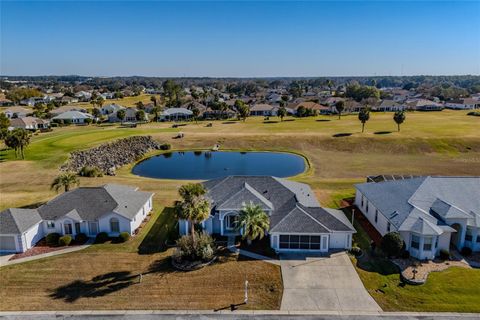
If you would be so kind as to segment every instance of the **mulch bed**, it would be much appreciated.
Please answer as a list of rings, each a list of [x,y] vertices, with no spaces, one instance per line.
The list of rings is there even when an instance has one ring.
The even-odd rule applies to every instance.
[[[377,247],[381,245],[382,237],[381,235],[375,228],[368,220],[358,208],[354,206],[355,211],[355,215],[354,219],[358,221],[362,227],[373,241],[374,241],[377,246]]]
[[[8,261],[22,258],[34,256],[41,254],[52,252],[75,246],[83,245],[85,243],[78,243],[74,240],[72,240],[72,241],[68,247],[61,247],[63,246],[55,247],[51,247],[46,244],[46,242],[45,238],[42,238],[36,245],[30,249],[22,253],[18,253],[12,256]]]
[[[248,245],[247,240],[241,240],[239,248],[248,251],[272,258],[274,259],[278,259],[278,255],[275,252],[270,246],[270,238],[269,236],[265,236],[265,237],[259,240],[258,239],[253,241],[251,245]]]

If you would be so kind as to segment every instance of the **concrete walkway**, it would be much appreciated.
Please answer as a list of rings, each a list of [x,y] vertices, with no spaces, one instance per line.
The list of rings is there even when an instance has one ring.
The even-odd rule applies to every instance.
[[[349,258],[345,252],[331,254],[329,257],[309,257],[299,254],[281,254],[281,265],[284,289],[281,305],[281,310],[296,311],[342,311],[365,312],[377,312],[382,310],[372,297],[368,294],[361,281]]]
[[[41,259],[43,258],[55,256],[63,254],[77,251],[82,250],[88,247],[92,244],[94,240],[90,239],[88,242],[83,245],[78,246],[68,247],[64,249],[54,251],[42,254],[17,259],[13,260],[3,261],[8,259],[0,260],[0,267],[11,265],[13,265],[25,262],[30,261]]]

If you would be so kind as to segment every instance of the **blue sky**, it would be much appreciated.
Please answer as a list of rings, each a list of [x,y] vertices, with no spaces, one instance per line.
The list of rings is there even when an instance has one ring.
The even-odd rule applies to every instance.
[[[449,74],[480,74],[480,1],[457,2],[398,1],[336,1],[282,2],[268,1],[163,2],[159,1],[10,1],[0,0],[1,17],[0,28],[0,75],[52,75],[75,74],[93,76],[136,75],[155,76],[230,76],[234,77],[267,76],[307,76]]]

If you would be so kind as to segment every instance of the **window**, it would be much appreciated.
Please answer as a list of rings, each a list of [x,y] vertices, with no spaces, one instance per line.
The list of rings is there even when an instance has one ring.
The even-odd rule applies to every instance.
[[[375,213],[375,223],[379,222],[378,221],[378,211],[376,208]]]
[[[435,248],[438,248],[439,237],[437,236],[435,239]]]
[[[477,235],[476,242],[479,243],[480,243],[480,234],[478,237]]]
[[[80,223],[76,222],[78,223],[75,223],[75,230],[76,234],[81,233],[81,227]]]
[[[471,242],[473,239],[472,230],[469,228],[467,228],[466,233],[465,240]]]
[[[361,201],[361,207],[365,206],[364,205],[364,197],[362,194]]]
[[[387,232],[390,232],[391,230],[391,226],[390,222],[387,222]]]
[[[414,235],[412,235],[411,239],[411,243],[410,247],[415,249],[419,249],[419,244],[420,240],[418,236]]]
[[[226,229],[231,230],[235,229],[238,221],[238,216],[236,215],[230,215],[226,216]]]
[[[366,201],[366,212],[367,214],[369,210],[368,201]]]
[[[56,228],[55,227],[55,225],[54,221],[47,221],[47,228],[52,229]]]
[[[120,229],[119,226],[119,220],[116,218],[111,218],[110,221],[110,228],[112,233],[118,233]]]
[[[433,241],[432,237],[424,237],[424,241],[423,250],[426,251],[431,251],[432,249],[432,239]]]

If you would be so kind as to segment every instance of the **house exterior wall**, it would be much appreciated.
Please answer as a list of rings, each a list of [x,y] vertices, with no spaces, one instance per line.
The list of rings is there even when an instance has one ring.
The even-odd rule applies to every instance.
[[[132,234],[134,233],[141,224],[148,214],[148,213],[152,211],[153,206],[152,197],[149,198],[149,199],[144,205],[137,213],[134,217],[130,222],[130,229]]]
[[[351,249],[352,239],[352,233],[334,232],[336,233],[331,233],[329,239],[329,249]]]
[[[390,232],[392,232],[397,230],[391,223],[390,226],[390,231],[389,231],[388,227],[389,223],[388,219],[378,210],[377,221],[375,221],[376,210],[377,210],[359,190],[356,191],[355,203],[358,208],[382,236]],[[362,204],[362,196],[363,198],[363,207]]]
[[[127,232],[132,233],[130,222],[130,220],[113,212],[104,215],[98,220],[99,224],[99,232],[105,232],[110,236],[117,236],[121,232]],[[117,218],[119,221],[119,231],[118,233],[114,232],[111,232],[110,221],[111,218]]]
[[[22,242],[23,251],[25,251],[31,248],[32,247],[40,240],[44,237],[42,222],[40,222],[36,225],[35,225],[27,231],[22,235]]]
[[[318,234],[302,233],[270,233],[270,247],[278,252],[326,252],[333,248],[330,247],[330,238],[333,234],[322,234],[316,233]],[[318,250],[314,249],[288,249],[280,248],[280,235],[291,235],[308,236],[306,235],[315,236],[321,236],[321,244],[323,242],[327,244],[325,248],[320,247]]]

